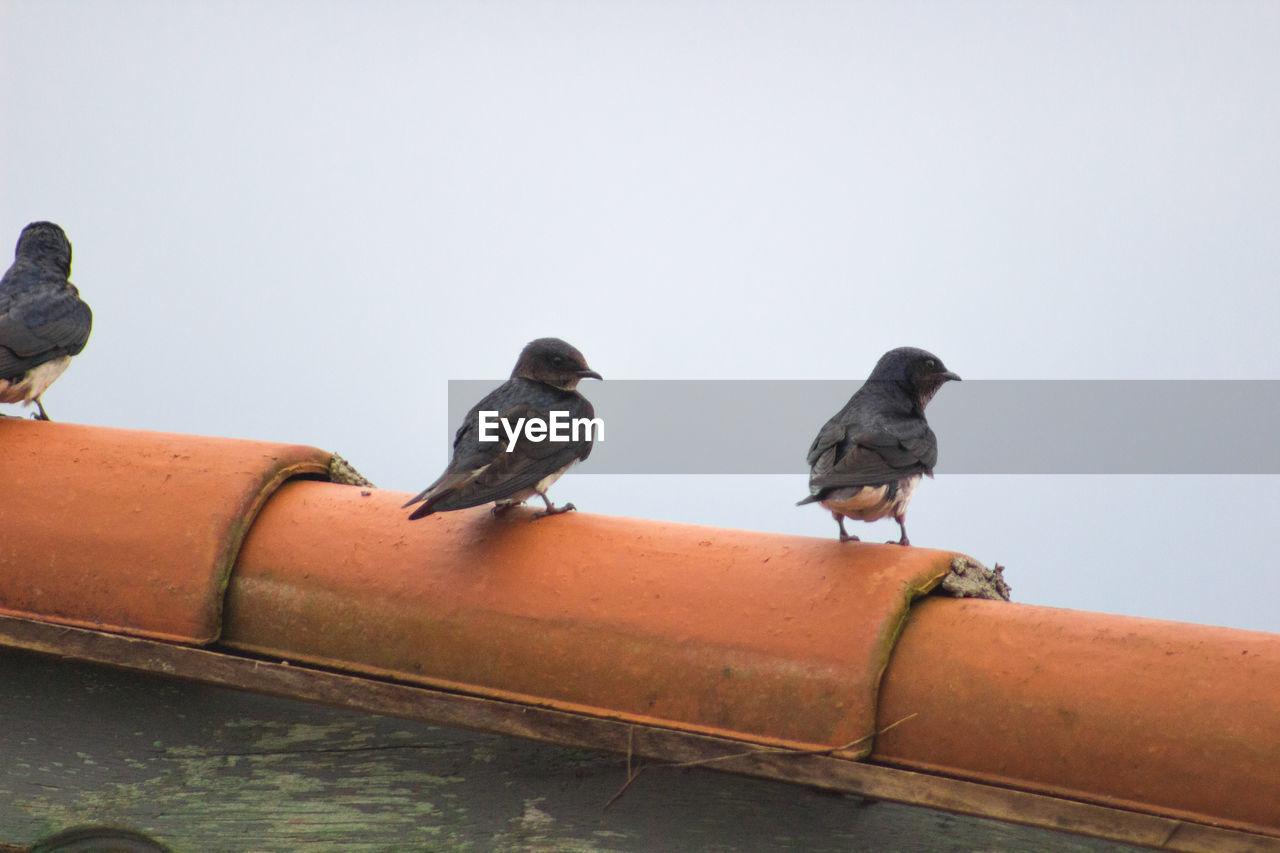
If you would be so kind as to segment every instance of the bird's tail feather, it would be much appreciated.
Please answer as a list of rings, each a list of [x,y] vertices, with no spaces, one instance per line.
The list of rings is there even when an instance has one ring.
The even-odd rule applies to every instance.
[[[411,520],[415,520],[431,514],[435,511],[435,501],[427,501],[421,506],[414,510],[408,517]],[[409,502],[413,503],[414,501]],[[408,506],[409,504],[404,505]]]
[[[450,497],[457,489],[466,484],[483,472],[484,467],[476,470],[451,472],[447,470],[441,477],[402,506],[407,507],[421,501],[425,503],[408,517],[412,519],[420,518],[433,512],[436,505]]]
[[[425,499],[431,491],[433,487],[428,487],[401,506],[403,508],[408,507]]]

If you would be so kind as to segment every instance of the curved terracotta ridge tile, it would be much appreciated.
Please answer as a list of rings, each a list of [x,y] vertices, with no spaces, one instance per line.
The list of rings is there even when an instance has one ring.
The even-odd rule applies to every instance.
[[[409,522],[400,506],[405,495],[289,478],[324,476],[330,455],[310,447],[0,419],[0,613],[182,642],[206,642],[217,636],[227,584],[223,641],[230,647],[477,695],[765,744],[835,747],[908,717],[875,740],[871,761],[1280,838],[1280,635],[997,602],[934,599],[908,604],[945,575],[954,553],[578,514],[535,521],[519,509],[496,519],[483,508]],[[840,755],[860,758],[872,747],[868,741]]]
[[[311,447],[0,418],[0,543],[0,613],[186,643],[204,643],[216,639],[220,630],[223,593],[239,547],[258,512],[279,485],[298,475],[324,476],[330,455]]]
[[[223,643],[240,649],[480,695],[759,742],[806,747],[842,746],[872,732],[879,679],[912,598],[937,585],[955,555],[944,552],[572,513],[536,521],[518,509],[496,519],[485,507],[408,522],[401,493],[344,489],[322,483],[298,482],[286,485],[267,505],[246,541],[229,586]],[[856,757],[870,750],[869,739],[847,752]]]
[[[986,601],[936,599],[917,605],[896,647],[882,685],[879,718],[881,726],[914,712],[916,717],[877,738],[872,760],[890,765],[1274,835],[1280,834],[1280,635],[1150,619]]]

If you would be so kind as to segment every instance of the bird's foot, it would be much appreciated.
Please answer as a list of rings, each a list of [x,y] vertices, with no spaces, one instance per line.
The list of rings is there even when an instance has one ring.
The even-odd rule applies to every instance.
[[[904,519],[900,516],[895,516],[895,521],[899,524],[900,530],[900,539],[895,543],[904,546],[909,546],[911,544],[905,529]],[[894,544],[892,540],[891,540],[885,544]]]
[[[496,517],[501,516],[507,513],[517,504],[508,502],[506,503],[495,503],[491,511],[491,514]]]
[[[576,510],[576,506],[572,503],[568,502],[558,507],[548,502],[547,509],[538,513],[534,516],[535,520]]]
[[[833,516],[839,525],[840,542],[856,541],[860,541],[858,536],[847,533],[844,523],[844,516],[838,513],[832,512]]]
[[[895,544],[905,546],[910,546],[911,544],[909,540],[904,538],[897,540],[886,540],[886,544]]]
[[[50,420],[40,400],[37,397],[34,401],[39,412],[31,414],[32,419],[40,421],[50,421]]]

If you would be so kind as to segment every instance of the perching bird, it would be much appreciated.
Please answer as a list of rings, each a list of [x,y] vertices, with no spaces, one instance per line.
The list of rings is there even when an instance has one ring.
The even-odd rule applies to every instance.
[[[907,506],[921,475],[932,477],[937,458],[937,440],[925,418],[924,409],[944,382],[961,379],[936,357],[920,348],[902,347],[887,352],[878,362],[867,381],[823,427],[808,451],[807,461],[811,467],[810,495],[797,505],[820,502],[839,523],[841,541],[859,540],[844,529],[844,518],[874,521],[891,515],[901,528],[900,545],[910,545],[904,523]]]
[[[550,441],[550,434],[540,441],[532,441],[519,424],[536,418],[549,423],[553,412],[563,412],[562,423],[594,419],[594,406],[575,389],[582,378],[602,379],[576,348],[557,338],[540,338],[529,343],[521,353],[509,380],[483,398],[467,415],[455,436],[452,457],[444,473],[430,486],[403,506],[423,502],[408,518],[417,519],[435,512],[461,509],[496,501],[495,513],[523,502],[537,494],[547,506],[541,517],[576,509],[570,502],[556,508],[547,497],[546,490],[575,462],[588,458],[592,448],[592,428],[580,423],[578,429],[563,428],[559,431],[570,440]],[[485,419],[489,425],[482,433],[481,412],[496,412]],[[509,433],[517,431],[521,434],[512,443]],[[498,440],[481,441],[483,433]]]
[[[33,222],[23,229],[15,249],[15,261],[0,280],[0,403],[34,402],[38,409],[37,419],[49,420],[39,398],[68,366],[72,358],[83,350],[91,330],[92,312],[69,281],[72,247],[62,229],[51,222]]]

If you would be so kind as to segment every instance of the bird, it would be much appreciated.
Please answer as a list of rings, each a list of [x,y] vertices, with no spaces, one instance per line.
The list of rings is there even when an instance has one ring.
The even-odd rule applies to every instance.
[[[109,826],[87,825],[70,828],[36,841],[30,849],[30,853],[170,853],[169,848],[147,835],[128,829]]]
[[[882,355],[867,381],[822,428],[806,454],[810,468],[809,495],[796,505],[818,502],[832,514],[839,526],[841,542],[859,540],[845,530],[844,519],[871,521],[892,516],[902,532],[897,544],[910,545],[905,525],[906,508],[922,475],[932,477],[937,458],[937,440],[925,417],[925,407],[944,383],[962,379],[931,353],[915,347],[899,347]]]
[[[494,513],[500,513],[537,495],[546,506],[536,517],[540,518],[576,509],[572,502],[556,507],[545,492],[572,464],[588,458],[592,448],[592,427],[570,433],[568,441],[536,440],[511,435],[512,424],[518,433],[521,419],[549,421],[553,412],[564,412],[567,420],[595,419],[593,405],[575,389],[582,378],[602,379],[577,348],[558,338],[539,338],[525,345],[508,380],[487,395],[470,410],[455,435],[451,459],[441,477],[403,505],[423,504],[408,516],[416,520],[436,512],[456,510],[495,502]],[[490,428],[486,430],[480,413],[498,413],[485,416]]]
[[[34,402],[38,410],[35,420],[49,420],[40,397],[85,347],[92,327],[92,312],[69,279],[72,255],[72,247],[63,229],[52,222],[39,221],[27,225],[20,234],[15,251],[15,260],[0,280],[0,402],[29,404]]]

